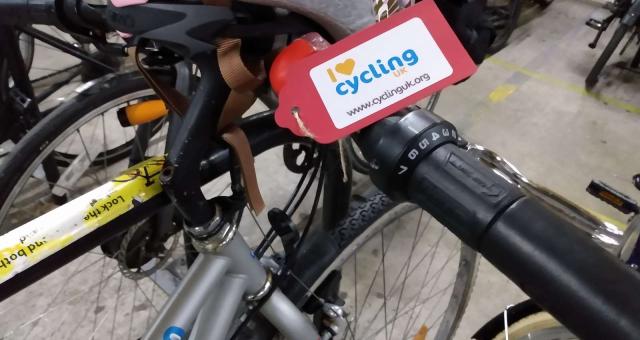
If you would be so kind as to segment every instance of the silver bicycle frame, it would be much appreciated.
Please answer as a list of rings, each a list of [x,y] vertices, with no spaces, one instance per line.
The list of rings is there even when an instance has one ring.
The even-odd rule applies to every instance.
[[[200,254],[175,292],[162,309],[156,321],[146,335],[144,339],[184,339],[190,334],[189,339],[223,339],[230,335],[229,331],[239,316],[240,306],[244,306],[245,299],[253,297],[257,300],[263,297],[267,299],[260,309],[261,314],[275,326],[286,338],[300,340],[316,340],[320,337],[312,322],[277,288],[266,298],[272,284],[270,274],[252,252],[240,234],[236,232],[237,225],[231,225],[232,231],[225,235],[225,241],[218,246],[215,253],[206,252]],[[5,281],[100,228],[162,192],[159,177],[165,157],[154,157],[130,168],[112,180],[73,200],[5,234],[0,236],[0,283]]]
[[[257,259],[253,255],[241,235],[237,234],[218,254],[201,253],[191,267],[177,289],[162,309],[144,339],[166,339],[173,334],[190,334],[189,339],[224,339],[230,336],[229,332],[244,301],[249,296],[266,292],[271,283],[271,277]],[[319,336],[314,326],[277,287],[260,309],[261,314],[288,339],[317,340]]]
[[[577,227],[588,235],[599,245],[624,261],[628,259],[640,234],[640,217],[636,216],[630,223],[611,223],[600,219],[591,212],[587,211],[549,189],[535,183],[522,174],[515,166],[491,150],[478,145],[468,145],[467,148],[475,153],[480,160],[510,181],[518,185],[527,193],[540,199],[561,214],[573,221]]]

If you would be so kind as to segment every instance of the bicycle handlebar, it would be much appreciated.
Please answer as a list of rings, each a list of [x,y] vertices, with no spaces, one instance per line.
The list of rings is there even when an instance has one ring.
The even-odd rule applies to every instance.
[[[372,171],[372,181],[393,198],[407,200],[417,204],[432,215],[466,243],[473,247],[539,304],[581,339],[631,339],[640,334],[640,300],[635,298],[640,287],[640,276],[600,247],[569,221],[535,198],[528,196],[513,182],[496,170],[490,168],[464,147],[453,126],[431,112],[416,110],[401,118],[396,117],[388,118],[362,132],[356,139],[365,156],[377,166]],[[444,139],[445,132],[450,135]]]
[[[0,3],[0,22],[7,25],[13,25],[27,23],[54,25],[59,24],[58,17],[55,6],[55,0],[5,0]]]
[[[99,5],[91,5],[83,1],[69,0],[2,0],[0,3],[0,22],[4,25],[14,25],[37,24],[58,26],[70,31],[87,30],[108,30],[108,25],[103,12],[106,7]]]
[[[374,183],[394,199],[414,202],[430,213],[466,243],[477,250],[542,306],[578,336],[585,339],[631,339],[640,334],[640,299],[635,298],[640,287],[640,277],[592,241],[569,221],[533,198],[527,197],[523,191],[494,169],[489,168],[464,148],[454,126],[432,113],[419,110],[410,113],[401,118],[394,116],[381,121],[354,137],[367,158],[376,165],[370,174]],[[95,7],[76,0],[2,0],[0,4],[0,22],[10,25],[31,23],[36,24],[59,25],[72,29],[98,29],[107,27],[100,6]]]

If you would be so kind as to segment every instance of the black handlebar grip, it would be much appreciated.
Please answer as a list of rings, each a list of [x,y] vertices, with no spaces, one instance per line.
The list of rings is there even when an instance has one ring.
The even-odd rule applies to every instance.
[[[407,187],[409,200],[419,205],[431,214],[467,244],[477,249],[480,240],[495,217],[523,195],[518,188],[504,178],[498,175],[468,152],[452,144],[445,144],[433,151],[430,155],[423,159],[415,169]]]
[[[640,274],[627,267],[619,260],[600,247],[570,222],[533,198],[528,197],[520,200],[504,212],[488,230],[481,241],[479,250],[482,255],[514,282],[537,303],[555,317],[581,339],[637,339],[640,335]]]
[[[409,200],[421,206],[465,242],[475,248],[541,306],[582,339],[636,339],[640,333],[640,279],[639,274],[625,267],[623,263],[600,247],[570,222],[531,197],[526,197],[515,184],[511,183],[467,151],[452,144],[445,144],[435,150],[417,166],[407,186]]]
[[[57,14],[55,0],[0,0],[0,24],[7,25],[32,24],[55,25],[59,23]]]

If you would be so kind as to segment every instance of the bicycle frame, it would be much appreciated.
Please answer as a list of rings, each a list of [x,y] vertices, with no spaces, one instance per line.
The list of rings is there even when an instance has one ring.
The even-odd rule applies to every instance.
[[[4,299],[123,231],[133,224],[157,212],[170,202],[162,190],[159,179],[165,157],[161,156],[152,158],[130,168],[109,182],[44,215],[0,237],[0,301]],[[150,339],[157,339],[167,332],[182,330],[186,332],[191,329],[199,334],[226,334],[238,306],[242,305],[242,300],[248,282],[263,284],[268,275],[239,234],[235,235],[232,241],[217,254],[203,253],[198,257],[146,336]],[[280,290],[275,290],[261,308],[261,312],[282,334],[293,339],[318,339],[317,332],[310,322]],[[301,139],[276,126],[271,112],[250,116],[242,122],[241,126],[246,132],[255,154],[286,143],[301,141]],[[230,161],[228,148],[220,147],[213,151],[200,166],[202,178],[211,180],[223,174]],[[206,317],[206,322],[196,321]]]
[[[13,97],[20,103],[20,107],[9,107],[7,113],[23,120],[26,129],[33,127],[43,114],[39,109],[38,104],[45,100],[55,92],[67,84],[74,78],[80,74],[80,69],[74,70],[75,66],[65,70],[33,80],[30,80],[28,75],[29,71],[24,63],[19,47],[16,32],[21,32],[30,36],[61,51],[77,58],[83,62],[109,73],[115,72],[117,70],[95,58],[85,51],[71,44],[43,31],[30,26],[19,27],[4,26],[0,28],[0,46],[3,46],[2,55],[7,61],[9,68],[9,72],[14,82]],[[40,82],[65,71],[71,71],[52,84],[46,84],[48,88],[41,93],[36,94],[34,89]]]

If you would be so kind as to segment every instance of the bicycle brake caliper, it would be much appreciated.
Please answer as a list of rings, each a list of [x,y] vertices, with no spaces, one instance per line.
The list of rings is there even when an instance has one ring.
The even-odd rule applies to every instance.
[[[343,308],[335,304],[325,303],[322,307],[323,318],[322,323],[324,329],[321,333],[321,340],[338,339],[344,339],[348,328],[348,319],[347,321],[348,313]]]

